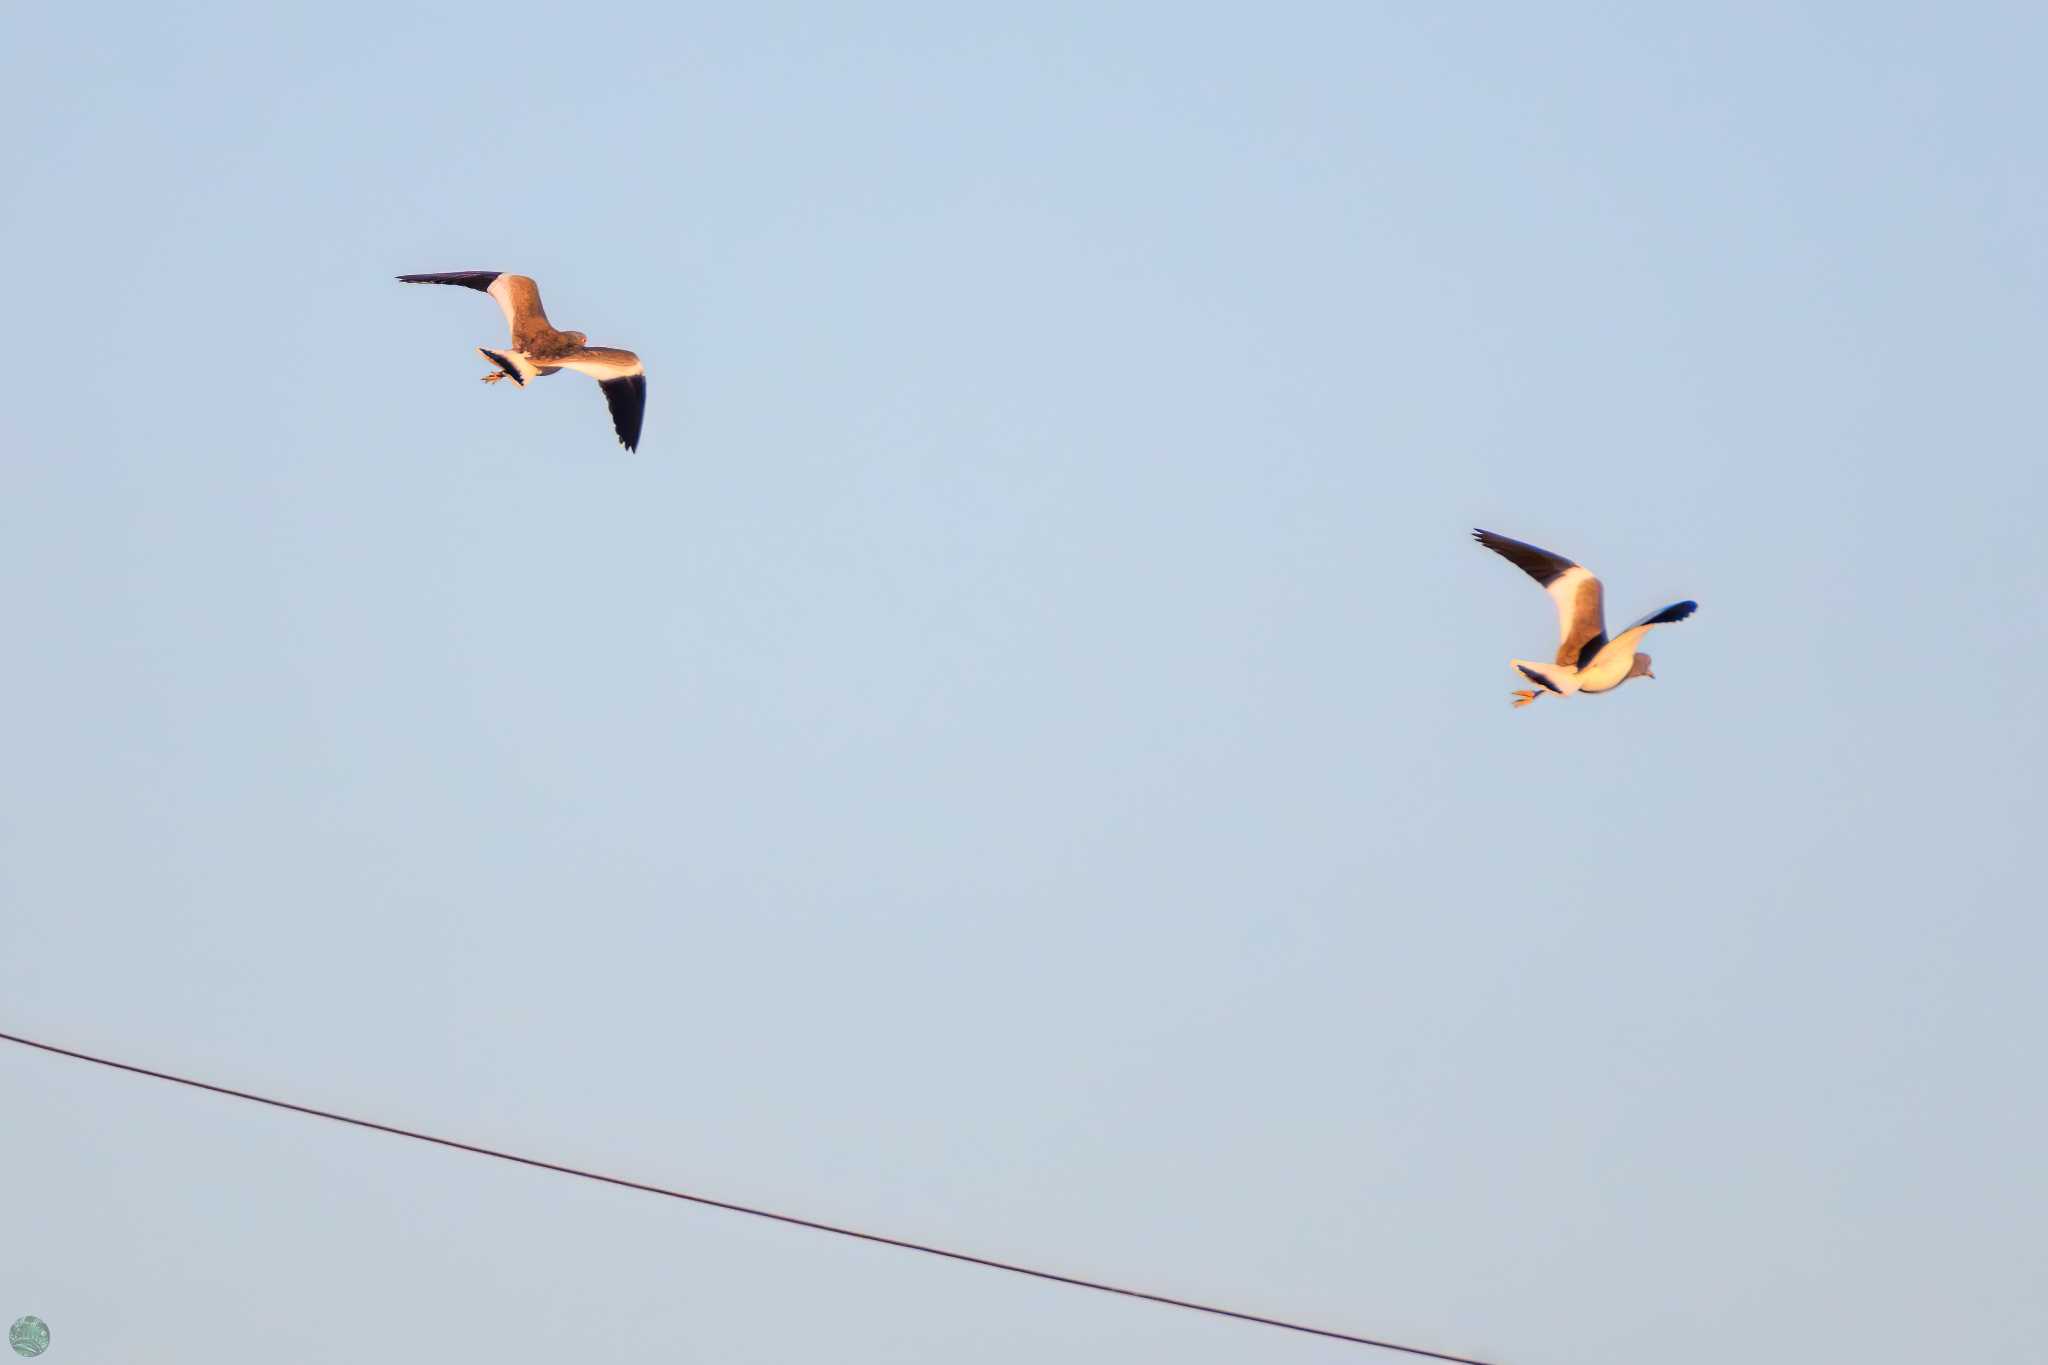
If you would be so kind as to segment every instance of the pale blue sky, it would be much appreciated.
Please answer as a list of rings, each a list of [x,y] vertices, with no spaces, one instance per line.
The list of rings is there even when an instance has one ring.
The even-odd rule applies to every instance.
[[[2038,6],[1661,7],[1049,6],[998,19],[947,6],[498,6],[423,15],[408,7],[22,9],[0,45],[0,220],[13,322],[0,411],[6,782],[0,784],[0,1029],[639,1178],[1521,1365],[2020,1359],[2048,1332],[2040,843],[2043,679],[2044,40]],[[0,1314],[49,1320],[51,1360],[923,1362],[1342,1362],[1378,1354],[1018,1280],[502,1166],[0,1048]],[[1542,593],[1466,537],[1481,524],[1581,557],[1607,578],[1615,617],[1693,596],[1700,614],[1653,637],[1659,681],[1513,713],[1507,662],[1554,639]],[[618,452],[587,380],[485,388],[473,346],[503,335],[487,300],[390,277],[478,267],[536,275],[555,321],[645,356],[652,393],[640,454]]]

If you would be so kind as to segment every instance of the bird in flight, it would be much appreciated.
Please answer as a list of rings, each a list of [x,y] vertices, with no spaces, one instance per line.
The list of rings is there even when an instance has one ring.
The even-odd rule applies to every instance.
[[[1636,646],[1655,625],[1682,621],[1695,612],[1698,603],[1687,599],[1647,615],[1610,640],[1604,624],[1603,589],[1599,579],[1583,566],[1547,550],[1486,530],[1474,529],[1474,539],[1524,571],[1543,587],[1557,605],[1561,640],[1553,664],[1514,659],[1510,662],[1523,676],[1543,690],[1514,691],[1512,705],[1517,708],[1531,704],[1546,691],[1562,696],[1610,691],[1635,676],[1652,677],[1650,655],[1636,652]]]
[[[588,374],[597,381],[607,401],[618,439],[628,451],[636,450],[641,431],[646,392],[644,369],[636,353],[622,349],[588,346],[584,332],[555,330],[545,315],[534,279],[490,270],[399,275],[401,282],[457,285],[484,292],[497,301],[510,326],[510,344],[506,350],[476,349],[497,368],[482,377],[487,384],[509,379],[518,387],[565,368]]]

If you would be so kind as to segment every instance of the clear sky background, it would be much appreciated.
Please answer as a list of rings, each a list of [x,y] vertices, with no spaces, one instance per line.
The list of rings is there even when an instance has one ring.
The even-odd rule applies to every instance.
[[[2043,964],[2045,149],[2039,6],[1530,7],[1049,5],[998,18],[957,7],[511,5],[15,9],[0,47],[0,219],[11,314],[0,407],[1,1029],[410,1126],[993,1255],[1524,1365],[2023,1359],[2048,1332]],[[52,1364],[148,1361],[1248,1362],[1311,1365],[1379,1354],[954,1266],[428,1148],[0,1047],[0,1318],[45,1317]],[[1659,680],[1515,713],[1507,660],[1554,646],[1550,603],[1466,533],[1478,524],[1578,556],[1605,577],[1618,622],[1685,596],[1700,613],[1651,637]],[[645,357],[651,396],[641,452],[621,453],[587,379],[486,388],[473,346],[504,336],[489,300],[390,277],[453,268],[533,274],[555,321]]]

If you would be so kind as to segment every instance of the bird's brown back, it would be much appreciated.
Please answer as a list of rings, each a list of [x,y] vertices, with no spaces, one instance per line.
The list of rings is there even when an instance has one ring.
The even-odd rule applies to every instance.
[[[529,277],[506,273],[494,282],[494,292],[500,292],[512,321],[512,346],[531,355],[537,350],[560,350],[562,334],[551,325],[545,313],[536,282]]]

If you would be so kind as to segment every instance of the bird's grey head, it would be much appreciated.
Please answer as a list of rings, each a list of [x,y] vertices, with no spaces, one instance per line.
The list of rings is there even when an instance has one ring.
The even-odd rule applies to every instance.
[[[1631,678],[1638,676],[1642,676],[1654,679],[1654,675],[1651,671],[1651,656],[1639,652],[1634,655],[1631,671],[1627,676]]]

